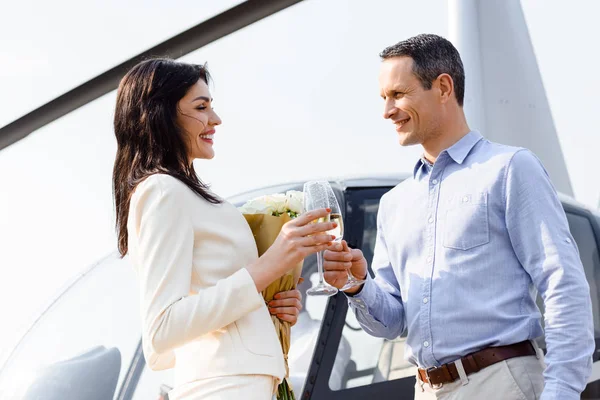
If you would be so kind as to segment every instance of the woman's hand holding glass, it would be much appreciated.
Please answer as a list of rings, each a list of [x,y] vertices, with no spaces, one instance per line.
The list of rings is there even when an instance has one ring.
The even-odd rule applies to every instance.
[[[255,282],[258,291],[262,291],[273,281],[294,268],[309,255],[323,251],[331,244],[335,237],[327,232],[337,228],[337,222],[313,222],[319,220],[329,220],[330,208],[321,208],[304,213],[284,224],[276,240],[262,256],[246,268]]]

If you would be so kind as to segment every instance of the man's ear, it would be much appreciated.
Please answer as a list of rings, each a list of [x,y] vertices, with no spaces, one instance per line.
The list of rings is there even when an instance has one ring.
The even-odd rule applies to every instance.
[[[436,79],[440,94],[440,99],[442,103],[446,103],[451,99],[454,94],[454,86],[452,77],[448,74],[444,73],[440,75]]]

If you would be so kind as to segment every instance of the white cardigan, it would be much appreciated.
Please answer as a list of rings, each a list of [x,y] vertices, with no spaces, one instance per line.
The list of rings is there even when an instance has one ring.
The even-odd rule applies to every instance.
[[[158,174],[149,177],[138,185],[131,199],[128,221],[128,241],[130,257],[139,278],[143,349],[148,366],[154,370],[175,368],[175,387],[194,380],[228,375],[259,374],[271,375],[281,381],[285,373],[283,354],[269,313],[262,297],[244,266],[257,259],[257,249],[250,229],[241,213],[230,203],[212,204],[197,195],[179,180],[168,175]]]

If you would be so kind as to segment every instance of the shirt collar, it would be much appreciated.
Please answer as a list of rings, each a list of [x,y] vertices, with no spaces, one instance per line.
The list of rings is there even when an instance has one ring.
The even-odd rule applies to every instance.
[[[422,169],[426,172],[428,168],[431,168],[431,163],[422,156],[417,162],[414,168],[413,173],[413,178],[415,178],[416,179],[418,172]]]
[[[476,144],[482,139],[482,135],[477,131],[471,131],[466,135],[464,136],[457,142],[449,148],[444,150],[457,164],[462,164],[467,156]],[[413,178],[416,178],[418,172],[424,164],[428,162],[422,156],[417,162],[414,168],[413,173]]]
[[[477,142],[482,139],[482,135],[477,131],[471,131],[452,146],[446,150],[449,156],[458,164],[462,164],[465,159]]]

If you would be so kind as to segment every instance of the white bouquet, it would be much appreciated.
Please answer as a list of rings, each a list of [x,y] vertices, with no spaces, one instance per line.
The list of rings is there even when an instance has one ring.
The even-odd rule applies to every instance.
[[[284,194],[280,193],[258,197],[247,202],[239,209],[246,219],[252,231],[260,257],[272,244],[279,234],[283,225],[287,222],[301,214],[303,210],[303,192],[297,191],[289,191]],[[294,400],[295,398],[292,388],[288,380],[289,372],[287,358],[290,347],[291,327],[289,322],[281,320],[272,314],[272,319],[281,344],[286,366],[286,377],[278,387],[277,400]],[[303,263],[301,261],[295,268],[270,284],[262,293],[263,297],[267,303],[272,300],[277,293],[295,289],[300,279]]]

